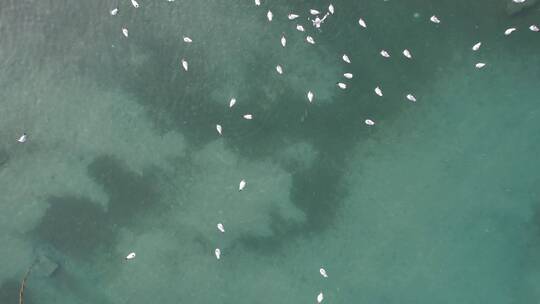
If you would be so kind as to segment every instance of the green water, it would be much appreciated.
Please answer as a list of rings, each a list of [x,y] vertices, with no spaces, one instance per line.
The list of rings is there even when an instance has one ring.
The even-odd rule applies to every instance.
[[[333,1],[335,11],[317,31],[306,18],[311,7],[325,12],[328,2],[267,0],[258,8],[251,0],[143,1],[137,10],[127,1],[3,0],[0,9],[0,303],[18,303],[19,284],[30,265],[34,264],[25,291],[26,304],[215,303],[315,303],[318,292],[324,292],[324,303],[537,303],[540,299],[540,98],[540,34],[527,29],[532,24],[540,24],[540,4],[514,16],[506,13],[504,0],[454,1],[407,0]],[[189,72],[181,70],[180,58],[189,61]],[[29,140],[21,145],[16,139],[25,131]],[[302,16],[295,21],[286,19],[290,11]],[[519,28],[508,37],[502,33],[511,26]],[[411,50],[412,60],[400,55],[404,48]],[[129,262],[123,259],[132,250],[138,256]],[[357,24],[360,16],[369,24],[365,30]],[[484,43],[478,52],[470,50],[478,40]],[[407,92],[416,95],[416,104],[405,99]],[[272,23],[265,18],[268,8],[275,14]],[[385,94],[380,98],[372,91],[379,85]],[[282,33],[288,38],[285,49],[279,44]],[[239,193],[239,180],[246,179],[247,187]],[[305,43],[306,34],[314,37],[316,45]],[[432,14],[439,16],[440,24],[428,22]],[[218,221],[225,225],[225,234],[215,229]],[[310,90],[316,94],[312,104],[305,95]],[[338,81],[349,84],[345,91],[335,86]],[[275,73],[276,64],[283,65],[283,76]],[[388,59],[379,55],[381,48],[392,54]],[[181,41],[184,34],[194,40],[190,45]],[[221,260],[215,259],[214,248],[221,248]],[[216,133],[215,124],[223,125],[223,136]],[[326,279],[318,273],[321,266],[329,273]],[[121,27],[129,28],[129,38],[122,36]],[[295,30],[296,23],[304,25],[306,33]],[[363,123],[368,117],[377,123],[370,127]],[[488,63],[484,69],[475,69],[476,62]],[[233,108],[227,107],[232,96],[238,100]],[[341,75],[348,71],[355,76],[350,81]],[[118,16],[108,14],[113,7],[119,7]],[[51,264],[58,267],[51,275],[46,269]],[[353,63],[341,61],[345,52]],[[251,112],[254,120],[241,118]]]

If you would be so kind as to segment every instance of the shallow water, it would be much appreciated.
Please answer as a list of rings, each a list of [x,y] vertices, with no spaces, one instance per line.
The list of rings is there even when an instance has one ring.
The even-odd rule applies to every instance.
[[[137,10],[127,1],[4,0],[0,5],[0,231],[0,303],[17,303],[20,280],[33,264],[25,291],[25,303],[313,303],[321,290],[328,303],[534,303],[540,301],[540,178],[539,69],[540,34],[527,28],[540,22],[540,4],[516,15],[507,15],[505,1],[355,1],[333,1],[335,11],[318,31],[306,20],[310,7],[324,11],[329,2],[262,1],[260,8],[251,1],[141,1]],[[25,131],[29,140],[22,145],[15,140]],[[285,18],[290,11],[302,16],[293,22]],[[181,70],[180,58],[189,61],[189,72]],[[504,30],[514,25],[519,30],[505,37]],[[404,48],[411,50],[412,60],[400,55]],[[295,24],[303,24],[308,33],[296,32]],[[247,180],[246,190],[238,191],[239,180]],[[272,23],[265,18],[268,8],[275,14]],[[379,85],[385,94],[380,98],[372,91]],[[222,248],[221,260],[214,258],[214,248]],[[317,42],[311,46],[304,41],[307,33]],[[404,98],[409,92],[417,97],[415,104]],[[138,254],[134,260],[123,260],[132,250]],[[366,30],[357,25],[360,17],[368,22]],[[470,50],[477,41],[484,43],[478,52]],[[321,266],[329,273],[325,280],[317,271]],[[226,227],[224,235],[215,228],[219,221]],[[439,16],[440,24],[428,22],[432,14]],[[310,90],[316,94],[312,104],[305,95]],[[349,84],[345,91],[335,86],[338,81]],[[287,47],[279,45],[282,33],[287,37]],[[275,65],[283,65],[284,75],[277,75]],[[181,41],[184,34],[194,40],[190,45]],[[120,7],[117,17],[108,14],[113,7]],[[390,59],[379,55],[381,48],[390,52]],[[231,97],[238,99],[234,108],[227,107]],[[350,81],[341,76],[347,71],[355,75]],[[351,59],[351,65],[341,61],[345,52]],[[476,62],[488,63],[482,70],[474,68]],[[121,27],[129,28],[129,38],[122,36]],[[224,127],[220,137],[214,126],[219,123]],[[375,120],[375,126],[365,126],[364,119]],[[242,119],[244,113],[253,113],[253,120]]]

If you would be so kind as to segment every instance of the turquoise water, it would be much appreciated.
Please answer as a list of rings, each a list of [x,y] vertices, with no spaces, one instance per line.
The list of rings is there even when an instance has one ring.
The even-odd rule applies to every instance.
[[[527,28],[540,22],[540,4],[512,16],[503,0],[459,1],[333,1],[335,11],[317,31],[306,18],[311,7],[325,12],[328,2],[264,0],[258,8],[251,0],[143,1],[137,10],[127,1],[5,0],[0,8],[0,303],[19,303],[19,284],[32,264],[25,291],[24,303],[314,303],[322,290],[325,303],[532,303],[540,301],[540,161],[539,85],[540,35]],[[292,22],[285,17],[292,11],[302,16]],[[189,71],[181,70],[181,57],[189,61]],[[29,138],[23,145],[16,140],[25,131]],[[311,105],[305,95],[310,89],[316,95]],[[304,42],[307,34],[315,37],[315,46]],[[404,48],[411,50],[412,60],[400,55]],[[240,179],[248,181],[245,190],[237,191]],[[428,21],[434,13],[442,21],[438,25]],[[518,28],[510,36],[502,34],[509,26]],[[372,91],[379,85],[385,94],[380,98]],[[288,38],[285,49],[279,44],[282,33]],[[470,49],[478,41],[484,43],[476,53]],[[409,92],[417,97],[415,104],[404,97]],[[366,30],[357,25],[360,17],[368,23]],[[215,229],[218,222],[225,224],[225,234]],[[275,16],[271,23],[265,18],[269,8]],[[283,76],[275,73],[276,64],[283,65]],[[345,91],[335,86],[339,81],[349,84]],[[131,251],[138,255],[131,261],[123,259]],[[388,59],[378,54],[383,48],[392,55]],[[216,133],[215,124],[223,125],[223,136]],[[325,267],[329,278],[319,275],[319,267]],[[297,32],[295,24],[302,24],[308,32]],[[343,63],[341,55],[348,54],[352,64]],[[481,70],[473,67],[478,61],[488,64]],[[184,35],[193,38],[191,45],[181,41]],[[214,248],[222,249],[220,261],[214,255]],[[355,76],[350,81],[341,75],[348,71]],[[238,101],[232,109],[227,105],[234,96]],[[374,119],[375,126],[366,126],[364,119]],[[128,39],[121,34],[123,26],[129,29]],[[241,117],[252,112],[252,121]],[[116,17],[108,12],[118,6]]]

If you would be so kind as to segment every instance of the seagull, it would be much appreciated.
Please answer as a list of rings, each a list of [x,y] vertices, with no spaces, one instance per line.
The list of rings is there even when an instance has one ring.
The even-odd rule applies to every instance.
[[[409,101],[416,102],[416,100],[415,96],[411,94],[407,94],[406,97]]]
[[[504,35],[508,36],[509,35],[513,32],[516,31],[516,28],[514,27],[510,28],[509,28],[505,30]]]
[[[358,22],[361,27],[366,28],[367,28],[367,25],[365,21],[361,18],[359,18]]]
[[[322,23],[322,19],[321,19],[318,17],[316,17],[313,21],[312,19],[313,26],[317,27],[315,28],[320,28],[320,27]]]
[[[328,278],[328,276],[326,270],[324,268],[320,268],[319,273],[320,271],[320,273],[324,278]]]
[[[241,191],[246,187],[247,183],[244,179],[242,179],[239,184],[239,191]]]
[[[246,114],[242,116],[244,117],[243,118],[247,120],[252,120],[253,116],[252,114]]]
[[[289,13],[288,15],[288,19],[291,20],[293,20],[299,17],[299,15],[293,13]]]
[[[225,232],[224,225],[222,223],[218,223],[217,225],[217,229],[221,232],[223,233]]]
[[[267,15],[268,21],[272,21],[273,17],[273,13],[269,10],[267,13]]]
[[[374,121],[370,119],[366,119],[365,122],[366,125],[371,126],[375,125],[375,122]]]
[[[386,57],[384,58],[389,58],[390,56],[390,54],[385,50],[381,50],[380,52],[381,56]]]
[[[532,31],[535,32],[539,32],[540,30],[540,28],[536,25],[532,25],[528,28]]]
[[[382,91],[378,85],[374,90],[377,95],[382,97],[383,95]]]
[[[347,87],[348,86],[344,83],[339,82],[338,81],[337,86],[342,89],[346,89]]]
[[[286,45],[286,39],[284,35],[282,35],[281,38],[281,44],[284,48]]]
[[[320,292],[317,297],[317,303],[321,303],[323,301],[324,297],[322,292]]]
[[[185,71],[188,71],[188,62],[183,58],[182,57],[181,62],[182,66]]]
[[[303,26],[301,25],[296,25],[296,29],[299,31],[304,32],[305,30]]]
[[[319,15],[320,13],[320,11],[314,9],[310,9],[310,14],[315,15]]]
[[[117,14],[119,10],[118,9],[118,8],[115,8],[111,10],[110,13],[112,16],[118,15]]]
[[[316,28],[320,28],[322,24],[322,22],[323,24],[325,20],[328,16],[330,14],[328,13],[324,15],[322,19],[317,16],[314,20],[311,20],[313,24]]]
[[[307,94],[308,101],[311,103],[313,101],[314,95],[312,91],[308,91]]]
[[[183,37],[183,41],[187,43],[192,43],[192,39],[190,37],[184,36]]]
[[[430,17],[430,21],[434,23],[439,24],[440,22],[440,21],[437,16],[434,15]]]
[[[231,98],[230,102],[229,103],[229,108],[231,108],[235,105],[236,101],[236,98]]]
[[[123,26],[122,31],[123,34],[127,39],[128,35],[128,29],[124,27]]]
[[[261,4],[260,0],[256,0],[254,1],[256,6],[260,6]]]
[[[23,133],[18,139],[17,141],[20,143],[25,143],[27,139],[27,134],[25,133]]]
[[[314,37],[308,36],[307,35],[306,40],[307,42],[311,44],[315,44],[315,40],[312,38]]]
[[[353,78],[353,74],[351,73],[344,73],[343,76],[348,79],[352,79]]]
[[[481,68],[485,67],[485,65],[487,64],[483,63],[479,62],[481,63],[476,63],[475,66],[477,69],[481,69]]]
[[[214,252],[217,259],[219,260],[221,255],[221,250],[218,248],[216,248]]]
[[[136,253],[134,252],[132,252],[128,254],[125,258],[127,260],[131,260],[135,258],[136,257]]]
[[[410,59],[412,58],[412,55],[408,49],[404,49],[402,53],[403,53],[404,56]]]
[[[222,136],[222,126],[218,124],[216,124],[216,129],[220,136],[221,134]]]
[[[472,50],[474,51],[478,51],[480,48],[482,44],[482,42],[477,42],[477,43],[473,45]]]
[[[282,65],[277,65],[276,68],[277,73],[281,75],[282,73],[283,75],[283,70],[281,66]]]
[[[343,54],[342,58],[345,62],[350,64],[351,62],[348,56],[349,55]]]
[[[328,11],[332,14],[334,14],[334,7],[331,3],[328,8]]]
[[[138,2],[135,0],[131,0],[131,2],[134,8],[138,8],[139,6]]]

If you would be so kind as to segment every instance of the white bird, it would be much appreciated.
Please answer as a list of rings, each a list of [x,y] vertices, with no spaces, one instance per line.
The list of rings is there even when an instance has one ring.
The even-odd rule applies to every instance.
[[[409,101],[416,102],[416,98],[415,96],[411,94],[407,94],[406,97]]]
[[[216,124],[216,129],[220,136],[221,134],[222,136],[222,126],[218,124]]]
[[[127,39],[128,35],[128,29],[124,27],[123,26],[122,31],[123,34]]]
[[[231,98],[230,102],[229,103],[229,107],[231,108],[235,105],[236,101],[236,98]]]
[[[308,101],[311,103],[312,102],[314,97],[314,93],[312,91],[308,91],[307,94]]]
[[[309,36],[307,36],[306,39],[307,42],[311,44],[315,44],[315,41],[313,37]]]
[[[301,25],[296,25],[296,28],[298,31],[305,32],[305,30],[303,26]]]
[[[402,53],[403,53],[404,56],[410,59],[412,58],[412,55],[408,49],[404,49]]]
[[[217,229],[221,232],[223,233],[225,232],[224,225],[222,223],[218,223],[217,225]]]
[[[349,55],[343,54],[342,58],[345,62],[350,64],[351,62],[349,57],[347,56]]]
[[[281,38],[281,44],[284,48],[286,45],[286,39],[284,35],[282,35]]]
[[[133,6],[133,7],[138,8],[139,6],[138,2],[135,0],[131,0],[131,2]]]
[[[192,39],[190,37],[184,36],[183,37],[183,41],[187,43],[192,43]]]
[[[366,28],[367,28],[367,25],[365,21],[361,18],[359,18],[358,22],[361,27]]]
[[[328,8],[328,11],[332,14],[334,14],[334,7],[331,3]]]
[[[183,58],[182,57],[181,62],[182,66],[185,71],[188,71],[188,62]]]
[[[481,69],[481,68],[485,67],[486,64],[481,62],[477,63],[476,62],[475,66],[477,69]]]
[[[366,119],[365,122],[366,125],[371,126],[375,125],[375,122],[374,121],[370,119]]]
[[[260,6],[261,4],[260,0],[256,0],[254,1],[256,6]]]
[[[514,3],[523,3],[527,0],[513,0]]]
[[[134,252],[132,252],[128,254],[125,258],[126,260],[130,260],[135,258],[136,257],[136,253]]]
[[[25,143],[27,139],[27,134],[25,133],[23,133],[18,139],[17,141],[20,143]]]
[[[324,297],[322,292],[320,292],[317,297],[317,302],[320,303],[323,301]]]
[[[390,56],[390,54],[385,50],[381,50],[380,52],[381,56],[386,57],[384,58],[389,58]]]
[[[344,73],[343,76],[348,79],[352,79],[353,78],[353,74],[351,73]]]
[[[319,273],[320,271],[320,273],[324,278],[328,278],[328,276],[326,270],[324,268],[320,268]]]
[[[482,42],[478,42],[472,46],[472,50],[474,51],[478,51],[480,48],[482,44]]]
[[[320,11],[314,9],[310,9],[310,14],[315,15],[319,15],[320,13]]]
[[[239,191],[241,191],[246,187],[247,183],[244,179],[242,179],[239,184]]]
[[[253,116],[252,114],[246,114],[242,116],[244,117],[243,118],[247,120],[252,120]]]
[[[272,21],[273,17],[273,13],[269,10],[267,13],[267,17],[268,21]]]
[[[118,8],[115,8],[111,10],[110,13],[112,16],[118,15],[117,14],[119,10],[118,9]]]
[[[528,28],[532,31],[535,32],[539,32],[540,30],[540,28],[536,25],[532,25]]]
[[[509,35],[513,32],[516,31],[516,28],[514,27],[510,28],[509,28],[505,30],[504,35],[508,36]]]
[[[216,248],[214,252],[217,259],[219,260],[221,255],[221,250],[218,248]]]
[[[293,20],[299,17],[299,15],[293,13],[289,13],[291,14],[288,14],[288,18],[289,20]]]
[[[325,19],[328,17],[329,13],[326,13],[323,17],[322,19],[317,16],[315,19],[311,20],[313,24],[314,27],[319,28],[321,27],[322,23],[324,23]]]
[[[439,24],[440,22],[440,21],[437,16],[434,15],[430,17],[430,21],[434,23]]]
[[[377,95],[382,97],[383,95],[382,91],[378,85],[374,90]]]
[[[277,65],[276,68],[277,73],[281,75],[282,73],[283,75],[283,69],[281,65]]]
[[[348,86],[344,83],[339,82],[338,81],[337,86],[342,89],[346,89],[347,87]]]

